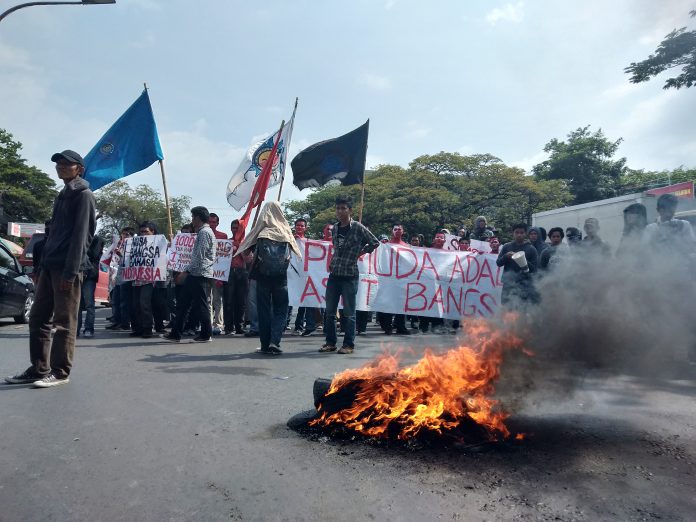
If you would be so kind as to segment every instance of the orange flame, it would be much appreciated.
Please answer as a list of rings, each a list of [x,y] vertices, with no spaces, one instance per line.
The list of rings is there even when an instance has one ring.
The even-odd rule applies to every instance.
[[[399,369],[399,356],[388,353],[381,355],[363,367],[344,371],[334,378],[325,398],[353,386],[357,391],[353,404],[346,408],[331,413],[319,405],[319,417],[309,423],[314,426],[333,427],[342,426],[367,436],[382,438],[394,436],[402,440],[413,438],[425,432],[441,433],[459,426],[467,417],[484,428],[492,440],[509,437],[510,433],[504,422],[509,414],[498,409],[498,401],[490,398],[494,391],[494,382],[498,379],[504,353],[510,350],[523,350],[521,339],[505,329],[496,329],[488,321],[476,320],[465,325],[467,339],[476,343],[476,347],[463,345],[438,355],[428,348],[418,363]]]

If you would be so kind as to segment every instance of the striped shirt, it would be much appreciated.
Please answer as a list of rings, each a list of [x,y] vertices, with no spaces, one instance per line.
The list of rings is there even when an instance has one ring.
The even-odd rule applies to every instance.
[[[198,231],[192,251],[190,263],[186,270],[190,275],[209,278],[213,277],[213,265],[215,260],[216,250],[216,245],[215,236],[212,230],[208,224],[204,224]]]

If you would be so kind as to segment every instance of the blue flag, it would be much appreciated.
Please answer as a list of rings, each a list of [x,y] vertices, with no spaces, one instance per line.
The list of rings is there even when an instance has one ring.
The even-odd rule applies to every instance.
[[[85,157],[85,180],[89,182],[91,190],[96,190],[112,182],[145,169],[157,160],[163,160],[163,155],[147,90],[144,90],[140,96],[112,126]]]

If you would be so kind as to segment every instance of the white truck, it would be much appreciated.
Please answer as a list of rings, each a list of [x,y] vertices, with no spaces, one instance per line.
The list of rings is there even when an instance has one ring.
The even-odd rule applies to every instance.
[[[646,206],[648,223],[656,221],[657,217],[656,203],[657,196],[641,192],[578,205],[570,206],[533,214],[532,218],[533,226],[543,227],[548,232],[551,227],[561,227],[565,231],[569,227],[576,227],[582,231],[585,220],[590,217],[598,219],[600,228],[599,236],[615,250],[619,243],[624,228],[623,209],[634,203],[641,203]],[[680,199],[676,217],[689,220],[693,219],[696,200],[692,199]]]

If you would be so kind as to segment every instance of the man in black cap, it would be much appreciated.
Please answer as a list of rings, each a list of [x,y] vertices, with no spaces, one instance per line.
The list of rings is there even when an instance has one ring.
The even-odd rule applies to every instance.
[[[88,183],[82,177],[85,171],[83,158],[74,151],[66,150],[52,155],[51,160],[56,163],[57,176],[64,182],[64,186],[54,201],[49,233],[43,248],[40,274],[36,285],[35,298],[29,318],[31,366],[22,373],[5,379],[8,384],[28,384],[33,383],[35,387],[46,388],[69,382],[76,337],[77,323],[81,292],[81,272],[91,268],[87,253],[96,229],[95,200]],[[51,342],[51,328],[56,328]]]

